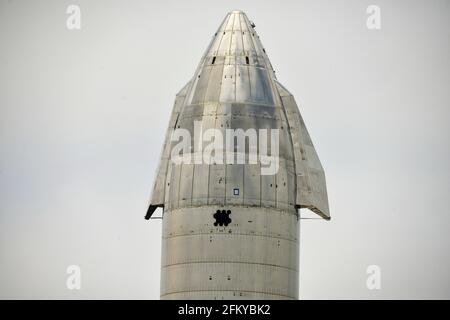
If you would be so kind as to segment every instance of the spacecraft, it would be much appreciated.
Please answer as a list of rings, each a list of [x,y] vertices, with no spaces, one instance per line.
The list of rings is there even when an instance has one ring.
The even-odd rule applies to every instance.
[[[330,219],[324,171],[293,96],[277,79],[269,58],[255,30],[255,26],[241,10],[228,13],[210,42],[193,76],[176,96],[155,179],[146,218],[150,219],[156,208],[162,207],[161,299],[299,299],[299,208],[307,208],[326,220]]]

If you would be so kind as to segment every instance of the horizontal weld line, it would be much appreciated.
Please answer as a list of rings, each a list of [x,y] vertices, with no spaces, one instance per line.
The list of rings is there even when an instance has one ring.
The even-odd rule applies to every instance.
[[[208,235],[213,235],[228,236],[232,235],[247,236],[254,236],[270,238],[279,239],[288,241],[293,242],[297,244],[298,243],[298,239],[291,239],[282,237],[262,235],[247,233],[231,233],[226,232],[222,233],[191,233],[179,234],[168,236],[163,236],[162,239],[165,240],[173,238],[181,237],[186,236]]]
[[[173,266],[191,264],[201,264],[214,263],[219,264],[217,263],[224,264],[228,263],[231,264],[241,264],[258,265],[274,267],[285,269],[287,269],[291,271],[298,272],[298,270],[296,269],[284,266],[272,264],[254,262],[236,261],[193,261],[191,262],[183,262],[179,263],[169,264],[162,266],[162,268],[167,268]]]
[[[266,116],[257,114],[249,113],[238,114],[222,113],[213,113],[209,114],[198,114],[187,116],[183,116],[180,120],[190,119],[191,118],[195,118],[198,116],[230,116],[235,117],[233,116],[240,117],[261,118],[265,119],[282,120],[282,118],[281,117],[273,116]],[[235,129],[237,128],[231,127],[225,127],[225,129]],[[278,128],[272,128],[275,129],[280,129]]]
[[[245,101],[247,102],[219,102],[219,103],[215,100],[211,100],[213,101],[205,101],[201,103],[194,103],[187,105],[190,106],[202,106],[206,104],[210,105],[214,104],[218,105],[222,105],[233,104],[237,106],[240,105],[250,105],[254,106],[271,107],[282,107],[282,105],[280,104],[268,104],[263,102]]]
[[[209,204],[203,203],[194,205],[179,207],[167,209],[166,214],[177,213],[174,211],[181,211],[185,209],[206,208],[210,209],[211,207],[222,206],[232,206],[236,208],[249,209],[260,209],[269,211],[274,211],[280,214],[283,214],[296,216],[298,215],[288,208],[292,207],[290,206],[287,208],[282,208],[270,206],[262,206],[258,204],[236,204],[232,203],[224,204]],[[293,160],[285,159],[280,157],[280,160],[284,160],[287,162],[295,163]],[[258,198],[244,198],[250,200],[261,200]],[[196,198],[199,200],[207,200],[206,196],[201,198]],[[264,200],[270,202],[276,202],[269,200]],[[261,212],[256,214],[262,214]]]
[[[159,297],[163,297],[168,295],[180,293],[197,292],[224,292],[222,291],[229,292],[240,292],[255,293],[271,295],[276,296],[286,297],[290,299],[296,299],[296,298],[291,296],[280,294],[273,293],[261,291],[257,291],[241,290],[237,289],[233,290],[226,289],[220,290],[215,290],[201,289],[199,290],[187,290],[170,292],[162,295]]]

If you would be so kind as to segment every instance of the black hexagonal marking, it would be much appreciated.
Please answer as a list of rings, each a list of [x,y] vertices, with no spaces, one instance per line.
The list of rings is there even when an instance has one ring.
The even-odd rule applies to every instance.
[[[214,226],[228,226],[228,224],[232,221],[230,217],[231,211],[229,210],[217,210],[216,213],[215,212],[213,216],[215,219]]]

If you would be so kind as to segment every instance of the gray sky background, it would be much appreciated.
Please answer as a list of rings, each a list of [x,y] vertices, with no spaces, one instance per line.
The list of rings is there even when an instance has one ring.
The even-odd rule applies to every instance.
[[[302,220],[301,232],[300,296],[307,299],[324,298],[450,298],[450,217],[448,203],[450,196],[450,1],[321,1],[10,1],[0,0],[0,298],[122,298],[159,299],[161,220],[146,222],[143,218],[175,94],[189,80],[212,36],[228,11],[241,8],[253,21],[280,80],[295,96],[326,172],[332,221]],[[82,289],[71,291],[66,288],[66,267],[72,264],[80,265],[82,272]],[[380,265],[382,273],[382,290],[367,290],[366,285],[366,267],[373,264]],[[78,32],[66,29],[66,9],[71,3],[81,7],[82,28]],[[371,31],[366,28],[366,7],[371,4],[381,6],[381,30]]]

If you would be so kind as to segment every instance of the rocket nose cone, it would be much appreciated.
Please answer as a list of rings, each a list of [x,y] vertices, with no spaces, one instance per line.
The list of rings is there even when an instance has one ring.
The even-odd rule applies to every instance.
[[[190,88],[190,93],[184,103],[194,105],[206,102],[221,102],[255,103],[273,106],[278,94],[272,81],[275,77],[273,69],[265,50],[255,30],[255,26],[242,11],[236,10],[228,13],[215,34],[201,59],[194,76],[194,81]]]
[[[228,12],[217,30],[217,33],[228,31],[234,32],[238,31],[245,32],[252,30],[254,28],[254,24],[249,20],[247,16],[243,11],[239,10],[234,10],[229,12]]]

